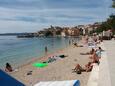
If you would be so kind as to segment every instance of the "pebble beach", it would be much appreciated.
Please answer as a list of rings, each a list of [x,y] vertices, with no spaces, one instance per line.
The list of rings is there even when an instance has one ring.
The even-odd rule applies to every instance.
[[[80,63],[79,64],[84,67],[84,65],[88,63],[89,61],[90,60],[88,55],[80,55],[80,53],[84,53],[89,51],[90,49],[87,47],[75,47],[71,45],[71,46],[68,47],[64,49],[56,51],[56,52],[49,55],[49,54],[43,57],[36,59],[35,59],[28,63],[18,68],[18,71],[10,73],[10,75],[14,77],[18,80],[25,84],[27,86],[32,86],[41,81],[54,81],[58,80],[56,81],[69,80],[80,80],[80,82],[81,86],[86,86],[86,84],[87,84],[90,73],[91,72],[82,72],[82,74],[77,74],[71,70],[76,66],[76,64]],[[35,62],[43,62],[47,60],[49,56],[58,55],[63,55],[61,54],[67,55],[67,57],[59,59],[53,62],[48,64],[49,65],[43,68],[37,68],[32,65]],[[31,72],[32,70],[31,75],[27,75],[27,74],[30,70]]]

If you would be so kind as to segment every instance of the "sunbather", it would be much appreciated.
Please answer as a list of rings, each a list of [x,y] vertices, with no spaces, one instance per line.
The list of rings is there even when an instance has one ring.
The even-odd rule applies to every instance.
[[[78,73],[76,74],[81,74],[81,72],[85,71],[78,63],[73,70],[74,70],[74,72]]]
[[[10,64],[8,63],[6,63],[6,66],[5,71],[8,72],[12,72],[13,70]]]
[[[78,73],[76,74],[81,74],[81,72],[85,72],[83,71],[90,72],[92,70],[93,66],[91,62],[88,62],[88,64],[86,64],[84,68],[78,64],[76,66],[73,70],[76,72]]]
[[[92,48],[93,49],[89,52],[83,53],[79,53],[82,55],[91,55],[96,51]]]
[[[91,59],[93,60],[90,62],[94,63],[98,63],[99,65],[99,58],[96,53],[95,51],[90,58]]]
[[[73,43],[74,46],[77,47],[83,47],[83,45],[78,45],[77,43]]]
[[[87,62],[89,63],[85,65],[86,70],[85,68],[86,72],[90,72],[92,70],[93,66],[92,64],[94,63],[91,62]]]

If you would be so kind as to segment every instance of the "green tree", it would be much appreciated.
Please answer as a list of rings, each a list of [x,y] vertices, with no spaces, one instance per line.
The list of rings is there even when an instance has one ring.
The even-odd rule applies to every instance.
[[[109,16],[109,19],[107,19],[107,24],[110,25],[111,29],[113,29],[114,31],[115,27],[115,14],[114,16],[113,14]]]
[[[97,32],[95,33],[102,33],[100,32],[105,31],[111,29],[113,32],[114,34],[115,30],[115,15],[113,14],[111,15],[110,15],[108,19],[104,22],[102,22],[102,24],[95,30],[91,32],[93,33]]]
[[[57,30],[59,31],[56,31],[56,35],[61,35],[61,30]]]
[[[51,36],[53,36],[53,33],[50,31],[46,31],[45,34],[46,37]]]

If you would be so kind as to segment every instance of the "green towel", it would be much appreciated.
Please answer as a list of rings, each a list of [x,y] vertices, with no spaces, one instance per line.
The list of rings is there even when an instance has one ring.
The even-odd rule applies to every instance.
[[[32,64],[34,67],[42,68],[48,66],[48,64],[46,63],[36,62]]]

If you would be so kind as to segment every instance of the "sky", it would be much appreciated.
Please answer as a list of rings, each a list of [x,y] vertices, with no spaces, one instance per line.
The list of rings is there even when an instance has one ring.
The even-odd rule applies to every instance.
[[[73,26],[87,24],[91,24],[95,22],[101,22],[106,20],[113,11],[110,8],[112,1],[113,0],[0,0],[0,33],[5,33],[24,32],[35,32],[43,29],[44,28],[50,27],[50,25],[57,26]]]

